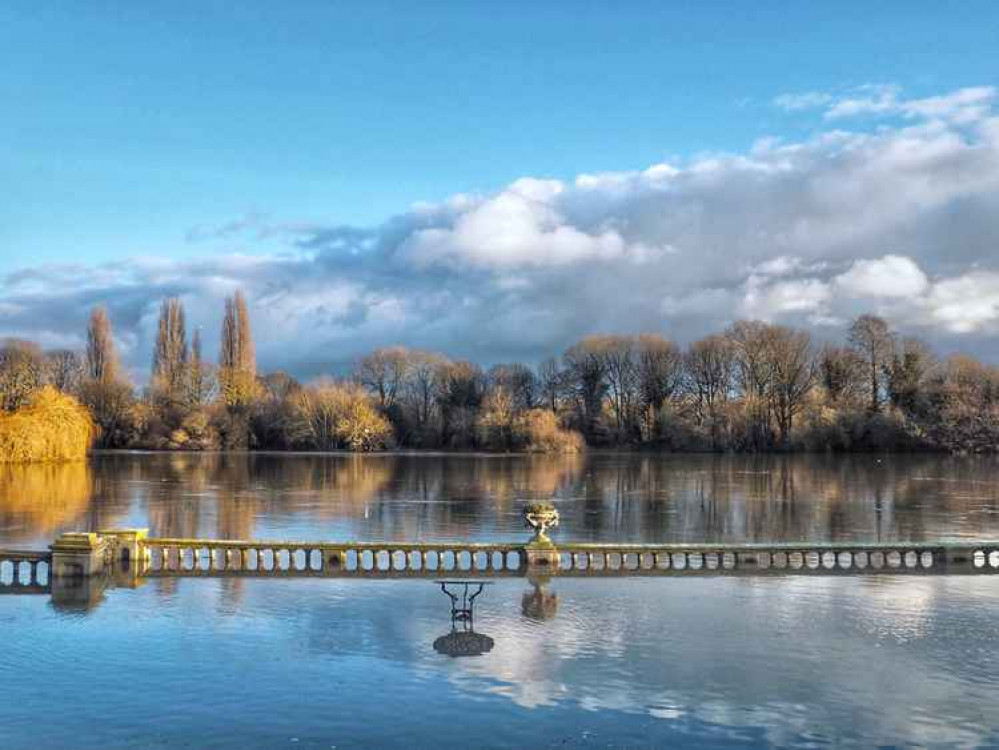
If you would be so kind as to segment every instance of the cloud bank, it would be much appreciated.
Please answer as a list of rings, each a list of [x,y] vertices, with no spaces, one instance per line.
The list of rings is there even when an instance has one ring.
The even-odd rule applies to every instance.
[[[706,154],[678,164],[657,164],[643,170],[580,175],[572,180],[521,178],[494,194],[456,195],[438,204],[422,204],[373,228],[270,223],[259,214],[188,231],[188,240],[207,252],[195,260],[135,257],[104,265],[29,267],[5,276],[0,294],[0,334],[33,337],[48,346],[79,346],[89,306],[106,302],[129,363],[140,372],[147,362],[160,297],[180,294],[211,347],[221,315],[221,298],[239,286],[250,296],[261,365],[308,375],[340,368],[366,349],[396,343],[439,349],[486,363],[514,358],[532,361],[560,351],[573,340],[592,331],[660,331],[684,342],[745,316],[809,327],[819,338],[839,338],[851,317],[865,310],[884,315],[903,331],[924,336],[946,350],[962,349],[999,361],[999,117],[993,111],[996,90],[979,86],[922,99],[907,99],[897,87],[862,87],[842,95],[819,92],[780,96],[773,103],[796,117],[817,113],[824,128],[804,142],[762,141],[745,153]],[[222,240],[242,251],[219,253],[210,244]]]

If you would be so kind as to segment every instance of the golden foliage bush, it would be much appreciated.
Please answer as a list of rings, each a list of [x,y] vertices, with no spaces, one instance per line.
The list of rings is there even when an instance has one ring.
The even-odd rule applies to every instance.
[[[391,425],[379,412],[371,399],[362,388],[353,384],[322,380],[301,390],[292,399],[295,413],[294,422],[299,441],[319,450],[345,449],[355,451],[372,451],[384,449],[392,443],[394,435]]]
[[[540,453],[575,453],[581,451],[584,445],[582,437],[578,432],[567,430],[561,427],[555,414],[546,409],[532,409],[518,416],[514,421],[513,430],[516,443],[522,444],[525,451]]]
[[[73,398],[47,385],[35,392],[27,405],[13,412],[0,414],[0,463],[80,460],[84,458],[97,433],[94,422],[86,408]]]

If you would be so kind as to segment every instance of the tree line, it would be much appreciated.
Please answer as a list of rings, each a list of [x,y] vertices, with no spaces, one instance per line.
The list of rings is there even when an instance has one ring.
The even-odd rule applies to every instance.
[[[100,446],[164,449],[295,449],[372,451],[395,447],[424,449],[574,452],[586,445],[601,447],[644,447],[677,451],[902,450],[995,451],[999,443],[999,369],[966,356],[937,357],[921,340],[899,336],[882,317],[862,314],[849,326],[842,344],[817,344],[806,330],[758,321],[741,321],[683,347],[660,334],[588,336],[534,367],[516,362],[484,367],[438,353],[396,346],[378,349],[360,358],[346,377],[326,377],[304,384],[285,372],[258,373],[247,301],[240,291],[225,301],[216,364],[204,358],[199,328],[188,340],[185,310],[178,298],[162,301],[148,385],[139,391],[120,367],[107,311],[99,307],[91,313],[84,351],[44,351],[32,342],[8,338],[0,348],[0,407],[9,412],[27,407],[43,385],[75,397],[88,408],[100,430]]]

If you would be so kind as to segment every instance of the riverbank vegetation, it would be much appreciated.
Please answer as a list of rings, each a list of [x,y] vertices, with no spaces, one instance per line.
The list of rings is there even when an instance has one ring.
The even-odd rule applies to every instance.
[[[74,398],[47,384],[31,393],[19,407],[11,411],[0,412],[0,464],[50,461],[70,461],[84,459],[96,433],[96,427],[87,409]]]
[[[177,298],[162,301],[149,383],[142,391],[129,382],[118,362],[110,321],[102,307],[92,311],[84,353],[62,350],[45,352],[29,342],[9,340],[0,347],[0,407],[15,415],[42,386],[80,399],[98,427],[100,446],[184,450],[255,448],[371,451],[392,448],[550,452],[577,452],[585,446],[646,448],[671,451],[908,450],[995,452],[999,445],[999,369],[966,356],[939,358],[921,341],[896,335],[887,321],[869,314],[856,319],[839,342],[818,342],[806,331],[758,321],[741,321],[683,347],[660,334],[589,336],[534,367],[521,363],[497,364],[488,368],[433,352],[395,347],[381,348],[359,359],[351,371],[305,383],[284,372],[258,373],[247,301],[239,291],[225,302],[217,365],[204,358],[198,330],[188,342],[184,307]]]

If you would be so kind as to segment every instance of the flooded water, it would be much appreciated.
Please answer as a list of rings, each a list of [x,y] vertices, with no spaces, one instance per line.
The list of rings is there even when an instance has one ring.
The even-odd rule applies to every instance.
[[[0,596],[0,686],[0,748],[739,747],[891,746],[988,747],[999,743],[999,576],[738,577],[497,580],[476,599],[473,630],[492,641],[475,656],[450,657],[439,645],[452,628],[449,601],[432,581],[156,579],[132,589],[110,589],[68,606],[45,595]],[[593,454],[584,457],[172,455],[104,454],[83,465],[0,468],[0,547],[44,548],[59,531],[147,525],[155,536],[257,537],[311,539],[519,540],[524,538],[520,509],[527,499],[553,499],[563,518],[555,539],[635,541],[725,541],[914,540],[999,537],[999,465],[995,460],[936,457],[741,457]]]
[[[576,541],[872,541],[897,539],[909,541],[999,536],[999,462],[994,458],[960,458],[937,456],[676,456],[600,453],[560,457],[465,455],[339,455],[106,453],[85,464],[0,468],[0,544],[45,545],[60,531],[129,526],[148,527],[154,536],[183,537],[366,540],[507,540],[523,538],[522,506],[528,500],[552,500],[562,515],[558,538]]]

